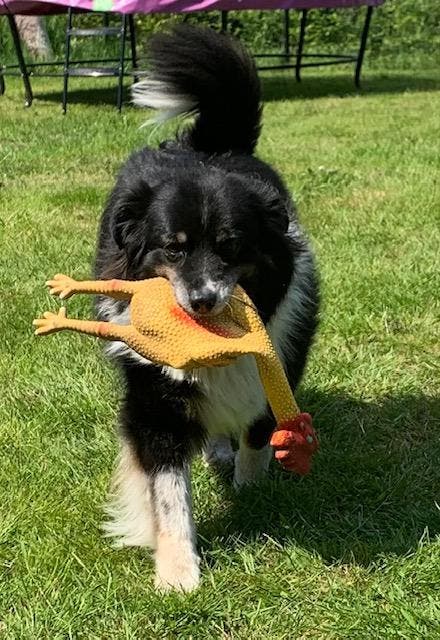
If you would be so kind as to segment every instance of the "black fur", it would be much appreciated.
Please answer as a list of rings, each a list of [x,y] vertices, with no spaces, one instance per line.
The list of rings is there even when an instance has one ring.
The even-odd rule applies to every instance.
[[[259,81],[252,61],[239,45],[213,31],[180,26],[170,34],[157,37],[151,43],[153,77],[166,83],[169,91],[193,96],[198,114],[193,125],[175,140],[165,144],[158,150],[146,148],[133,154],[122,168],[104,213],[99,234],[95,273],[98,278],[122,278],[139,279],[161,275],[172,279],[180,304],[191,307],[194,299],[215,283],[215,304],[219,307],[228,301],[223,291],[230,292],[237,282],[243,286],[256,305],[263,320],[269,322],[296,276],[296,262],[311,253],[298,228],[294,207],[284,183],[271,167],[252,156],[259,135],[261,110]],[[145,470],[182,466],[201,445],[207,433],[197,416],[196,405],[201,393],[196,383],[172,381],[159,367],[137,363],[121,356],[119,360],[125,377],[126,394],[121,415],[122,431],[134,447]],[[303,307],[288,329],[293,349],[285,355],[287,372],[293,387],[299,383],[316,326],[318,298],[316,277],[312,267],[302,288]],[[263,418],[250,427],[249,443],[258,449],[266,444],[273,426],[270,418]],[[110,317],[101,300],[98,304],[99,316]],[[200,307],[204,313],[209,311],[207,304]],[[112,315],[122,309],[114,306]],[[289,224],[294,233],[287,233]]]
[[[187,382],[175,383],[165,378],[157,367],[141,367],[126,362],[124,369],[126,381],[126,392],[121,411],[121,423],[123,434],[132,445],[144,469],[151,471],[166,467],[181,467],[202,445],[204,437],[204,430],[198,422],[188,416],[191,401],[194,397],[195,390]]]
[[[175,93],[195,97],[195,108],[199,114],[195,125],[184,138],[192,150],[218,154],[232,152],[252,154],[256,146],[260,130],[261,109],[260,98],[260,85],[253,61],[239,43],[225,35],[187,25],[179,25],[169,34],[162,34],[151,41],[151,66],[154,79],[161,81],[172,87]]]

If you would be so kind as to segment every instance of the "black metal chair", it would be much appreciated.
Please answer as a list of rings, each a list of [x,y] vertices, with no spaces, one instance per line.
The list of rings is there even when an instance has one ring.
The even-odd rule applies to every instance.
[[[135,74],[127,73],[137,79],[136,72],[137,66],[136,41],[134,19],[132,15],[123,15],[117,14],[120,20],[120,25],[113,27],[109,26],[109,14],[103,13],[103,26],[93,29],[79,29],[73,27],[74,10],[69,8],[68,12],[66,32],[66,47],[64,60],[44,62],[26,62],[24,56],[14,14],[10,13],[6,14],[17,58],[17,64],[8,65],[0,64],[0,96],[4,94],[6,90],[4,76],[9,75],[22,77],[25,91],[25,107],[31,107],[33,100],[33,94],[30,80],[31,76],[38,77],[64,77],[62,98],[63,112],[66,113],[68,96],[68,83],[70,76],[113,77],[118,77],[117,94],[117,105],[119,112],[122,106],[123,88],[123,79],[125,72],[125,63],[130,60]],[[71,60],[71,37],[102,36],[106,38],[110,36],[120,37],[119,57],[115,58],[108,58],[88,60]],[[131,56],[126,58],[125,51],[127,36],[130,40]],[[115,67],[101,67],[106,63],[118,63]],[[62,67],[62,71],[47,71],[51,67]],[[75,15],[86,15],[84,11]],[[98,64],[102,66],[93,66]]]
[[[123,82],[126,58],[125,51],[127,34],[130,40],[131,52],[131,62],[133,69],[137,69],[136,42],[135,29],[133,15],[119,15],[120,24],[116,26],[109,26],[108,14],[104,14],[104,26],[93,28],[82,28],[74,27],[74,18],[79,18],[83,13],[77,13],[69,7],[67,18],[65,56],[63,79],[62,109],[64,114],[67,110],[69,78],[73,76],[78,77],[118,77],[116,106],[121,112],[123,93]],[[119,57],[99,60],[84,60],[79,63],[71,59],[71,41],[72,37],[116,37],[120,38]],[[117,66],[94,66],[98,63],[111,63],[117,63]],[[93,66],[76,66],[77,64],[91,63]]]

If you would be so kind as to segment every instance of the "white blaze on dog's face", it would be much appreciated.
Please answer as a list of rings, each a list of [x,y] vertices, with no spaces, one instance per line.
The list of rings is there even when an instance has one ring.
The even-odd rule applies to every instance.
[[[177,302],[189,313],[197,316],[210,315],[216,315],[222,311],[229,300],[240,274],[240,269],[227,263],[210,247],[205,245],[196,248],[190,252],[187,248],[188,242],[179,244],[175,243],[166,245],[163,251],[168,264],[157,265],[156,272],[167,277],[172,284]],[[186,233],[180,232],[181,237],[187,237]]]

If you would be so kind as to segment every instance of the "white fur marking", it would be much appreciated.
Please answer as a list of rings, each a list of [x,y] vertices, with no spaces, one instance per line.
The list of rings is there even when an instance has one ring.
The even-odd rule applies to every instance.
[[[155,536],[154,514],[152,507],[150,480],[145,472],[141,469],[128,444],[122,445],[119,462],[113,481],[113,495],[110,503],[106,508],[106,513],[111,519],[102,526],[106,536],[115,537],[114,546],[118,547],[127,546],[144,546],[155,547]]]
[[[239,357],[235,363],[225,367],[200,369],[193,372],[193,380],[197,382],[202,395],[197,404],[197,413],[200,420],[210,434],[239,434],[258,418],[263,415],[266,409],[266,400],[254,357],[250,355]]]
[[[183,114],[191,113],[195,109],[197,102],[193,96],[176,93],[175,87],[164,82],[156,80],[152,77],[147,78],[135,84],[132,89],[132,97],[133,101],[138,107],[151,108],[159,111],[158,115],[154,118],[150,119],[146,124],[155,122],[160,123]]]
[[[155,554],[156,566],[156,574],[155,583],[156,587],[162,590],[175,589],[185,591],[190,591],[198,586],[200,573],[199,566],[200,561],[195,544],[195,529],[192,514],[192,506],[190,486],[189,468],[182,470],[176,470],[160,471],[154,475],[154,504],[157,526],[157,546]]]

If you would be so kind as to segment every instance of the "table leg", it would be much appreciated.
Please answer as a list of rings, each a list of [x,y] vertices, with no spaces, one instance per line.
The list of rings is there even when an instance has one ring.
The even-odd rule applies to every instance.
[[[290,55],[290,13],[288,9],[284,11],[284,54],[287,59]]]
[[[136,48],[136,32],[134,18],[133,14],[130,14],[128,18],[129,24],[130,41],[131,51],[131,55],[132,67],[134,71],[138,68]],[[133,77],[134,82],[139,82],[139,77],[135,74]]]
[[[300,31],[299,40],[297,48],[296,62],[295,67],[295,73],[296,81],[299,82],[301,81],[301,64],[304,44],[307,22],[307,11],[305,8],[302,12],[300,26]]]
[[[17,57],[21,75],[23,80],[25,91],[25,106],[28,107],[32,106],[33,95],[28,72],[22,51],[20,39],[14,15],[12,13],[7,15]]]
[[[362,67],[363,62],[365,53],[369,30],[373,8],[373,6],[368,6],[367,9],[364,25],[361,36],[361,41],[356,64],[355,75],[355,83],[356,87],[360,88],[360,79]]]
[[[221,13],[221,32],[223,33],[227,33],[228,27],[228,11],[224,10],[222,10]]]
[[[128,18],[127,14],[123,14],[122,19],[121,37],[120,48],[120,55],[118,71],[118,80],[117,103],[117,108],[120,113],[122,108],[123,92],[124,65],[125,61],[125,50],[126,38],[128,22]]]

